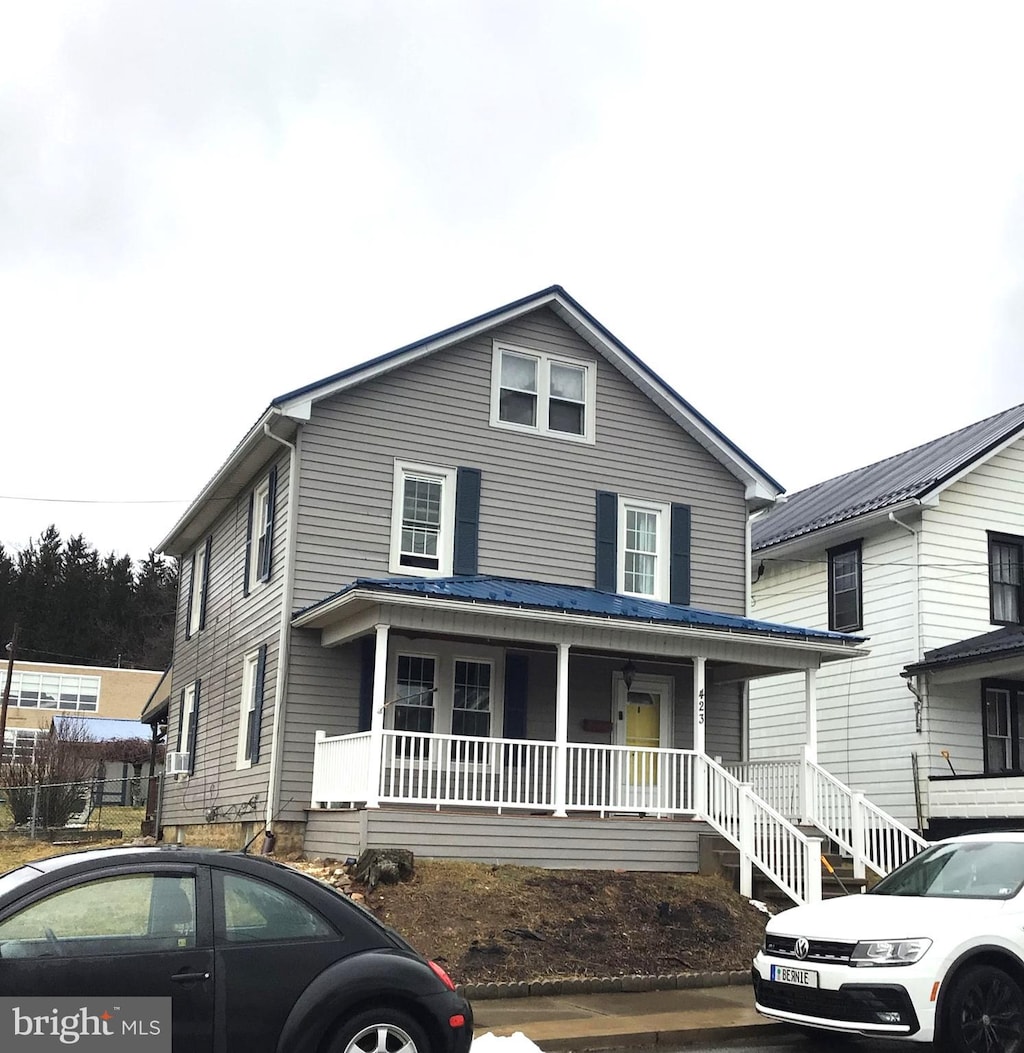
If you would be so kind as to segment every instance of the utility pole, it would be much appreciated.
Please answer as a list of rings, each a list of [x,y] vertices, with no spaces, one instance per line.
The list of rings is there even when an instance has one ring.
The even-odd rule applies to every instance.
[[[15,624],[11,640],[6,647],[8,658],[6,676],[2,699],[0,706],[0,759],[1,761],[5,737],[10,691],[13,673],[13,667],[19,631],[19,626]]]

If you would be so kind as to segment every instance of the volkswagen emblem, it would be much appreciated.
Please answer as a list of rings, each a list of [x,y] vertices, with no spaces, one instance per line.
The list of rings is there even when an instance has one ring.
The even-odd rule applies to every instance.
[[[796,957],[802,960],[806,958],[809,952],[809,943],[807,939],[803,937],[798,937],[795,943],[795,953]]]

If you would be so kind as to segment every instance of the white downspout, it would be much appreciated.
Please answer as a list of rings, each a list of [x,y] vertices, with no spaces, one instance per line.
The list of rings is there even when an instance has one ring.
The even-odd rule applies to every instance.
[[[297,534],[296,523],[298,508],[299,474],[297,445],[273,434],[268,420],[264,425],[264,432],[270,438],[285,446],[289,451],[289,494],[287,520],[287,541],[283,574],[281,615],[279,629],[277,672],[275,686],[275,703],[272,727],[270,767],[268,781],[265,820],[265,830],[270,831],[278,809],[280,774],[283,752],[280,741],[284,708],[290,645],[290,619],[293,602],[295,553]]]

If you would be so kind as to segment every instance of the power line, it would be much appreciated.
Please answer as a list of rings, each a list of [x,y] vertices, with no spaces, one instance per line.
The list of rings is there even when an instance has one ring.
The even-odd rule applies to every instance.
[[[0,500],[46,503],[107,505],[150,505],[183,504],[188,503],[184,500],[176,499],[140,499],[108,500],[90,499],[31,497],[0,494]]]

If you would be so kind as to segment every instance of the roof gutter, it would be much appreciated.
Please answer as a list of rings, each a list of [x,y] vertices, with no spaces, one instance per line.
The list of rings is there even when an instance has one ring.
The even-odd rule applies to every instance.
[[[363,602],[393,607],[406,606],[446,612],[460,610],[478,617],[492,617],[607,630],[611,622],[618,628],[646,635],[664,635],[691,640],[709,640],[765,646],[787,646],[799,651],[814,652],[838,659],[870,653],[861,647],[861,638],[839,641],[819,637],[810,638],[781,633],[756,633],[739,629],[717,629],[576,613],[549,612],[530,607],[519,607],[479,601],[391,593],[356,588],[294,618],[291,624],[296,628],[325,628],[331,615],[341,615],[347,607]]]
[[[290,644],[290,618],[288,612],[292,609],[294,589],[294,576],[299,485],[298,477],[299,469],[297,442],[290,442],[275,434],[271,427],[272,416],[280,416],[280,410],[262,423],[265,436],[284,446],[289,452],[289,493],[287,519],[287,541],[283,576],[281,613],[278,635],[278,650],[274,709],[271,738],[271,752],[269,768],[265,817],[265,829],[272,834],[272,822],[278,811],[283,753],[281,735],[285,705]]]

